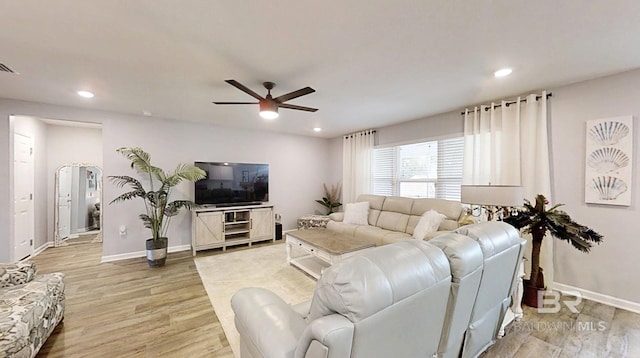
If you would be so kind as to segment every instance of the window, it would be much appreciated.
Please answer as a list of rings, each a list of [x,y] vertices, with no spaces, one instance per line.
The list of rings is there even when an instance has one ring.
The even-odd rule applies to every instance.
[[[423,197],[432,198],[439,198],[460,201],[460,188],[462,181],[463,159],[463,148],[464,144],[463,137],[448,139],[411,144],[392,147],[376,148],[373,152],[372,179],[372,193],[380,195],[393,195],[419,198]]]

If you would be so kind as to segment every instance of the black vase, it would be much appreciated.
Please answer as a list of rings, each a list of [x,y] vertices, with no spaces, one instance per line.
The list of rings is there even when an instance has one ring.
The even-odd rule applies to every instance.
[[[160,267],[165,265],[167,254],[168,239],[166,237],[162,237],[157,239],[158,240],[150,239],[146,240],[146,244],[147,260],[149,267]]]

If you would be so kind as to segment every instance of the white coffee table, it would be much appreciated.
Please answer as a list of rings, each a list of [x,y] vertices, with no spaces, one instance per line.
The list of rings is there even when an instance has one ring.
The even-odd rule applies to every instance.
[[[369,241],[337,233],[324,228],[316,228],[314,229],[309,229],[293,231],[286,234],[286,241],[287,263],[297,267],[318,280],[323,270],[333,264],[356,254],[360,251],[375,246],[374,244]],[[304,255],[293,258],[291,255],[294,248],[302,250]]]

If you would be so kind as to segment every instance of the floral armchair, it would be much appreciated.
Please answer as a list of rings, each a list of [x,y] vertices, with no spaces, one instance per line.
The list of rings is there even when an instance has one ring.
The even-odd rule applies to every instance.
[[[36,275],[36,265],[32,262],[20,262],[12,264],[0,264],[0,357],[34,357],[57,325],[63,319],[65,307],[65,277],[64,273],[55,273]]]

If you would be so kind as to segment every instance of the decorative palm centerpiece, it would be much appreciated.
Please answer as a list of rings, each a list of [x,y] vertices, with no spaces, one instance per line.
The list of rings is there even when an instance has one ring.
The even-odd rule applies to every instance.
[[[530,278],[528,285],[536,289],[545,289],[544,280],[540,266],[540,251],[544,237],[548,233],[561,240],[569,242],[572,246],[582,252],[588,253],[594,244],[602,242],[603,237],[595,231],[572,220],[566,212],[557,209],[564,204],[558,204],[547,209],[548,200],[542,195],[538,194],[533,205],[525,198],[523,208],[517,210],[516,214],[504,219],[504,221],[523,231],[532,235],[532,246]],[[525,303],[531,306],[537,307],[537,290],[533,301],[527,301],[527,289],[525,284]]]
[[[124,193],[112,200],[110,204],[129,200],[138,197],[144,201],[146,212],[139,215],[145,227],[150,229],[152,233],[152,238],[147,240],[147,256],[150,267],[163,266],[166,259],[166,252],[168,240],[166,234],[172,217],[178,214],[181,208],[191,209],[196,204],[189,200],[179,200],[169,201],[171,189],[176,186],[183,180],[195,182],[206,177],[206,173],[201,169],[189,164],[179,164],[173,172],[167,172],[151,164],[149,154],[137,147],[118,148],[117,151],[131,161],[131,167],[148,182],[149,187],[148,191],[140,181],[130,176],[109,176],[110,181],[121,188],[127,185],[131,187],[131,191]]]
[[[327,214],[328,215],[334,212],[334,209],[340,207],[342,204],[338,201],[339,199],[341,188],[341,184],[339,183],[335,186],[332,185],[330,191],[326,184],[323,184],[324,194],[323,198],[315,200],[318,203],[326,207],[328,211]]]

